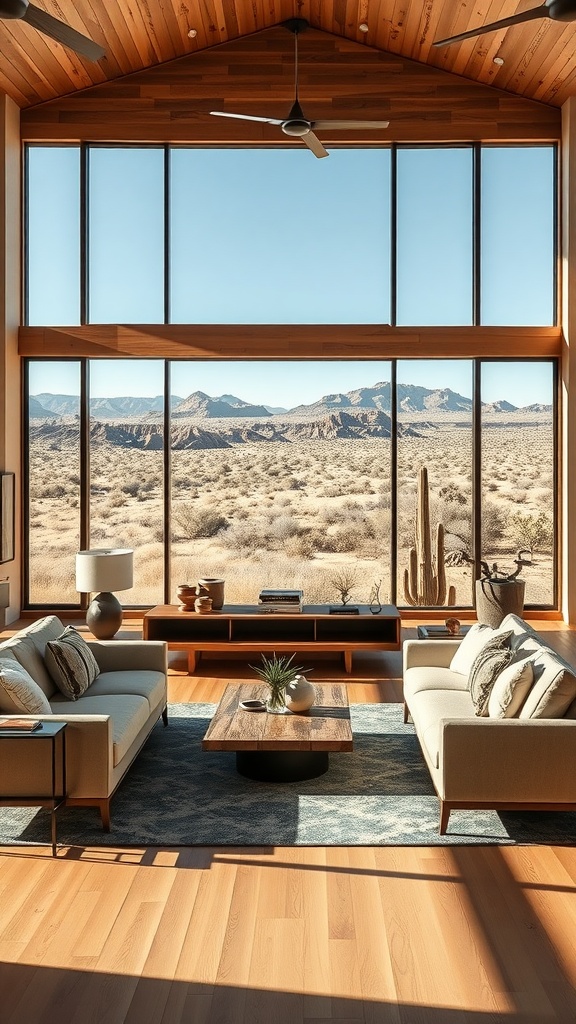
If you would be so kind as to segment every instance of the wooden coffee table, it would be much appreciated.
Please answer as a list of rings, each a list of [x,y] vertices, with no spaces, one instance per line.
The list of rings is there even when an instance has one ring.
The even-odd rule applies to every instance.
[[[329,751],[353,751],[353,739],[346,686],[341,683],[315,683],[316,701],[310,711],[299,714],[288,713],[280,715],[244,710],[239,707],[241,701],[266,698],[268,691],[266,685],[256,682],[228,684],[202,742],[203,750],[236,751],[237,772],[250,778],[262,781],[289,782],[318,777],[329,769]]]

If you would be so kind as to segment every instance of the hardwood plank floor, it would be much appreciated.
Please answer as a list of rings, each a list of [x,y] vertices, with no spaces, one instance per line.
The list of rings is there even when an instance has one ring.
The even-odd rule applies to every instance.
[[[0,853],[0,1020],[2,1024],[261,1024],[358,1024],[469,1024],[571,1022],[576,1021],[576,851],[570,847],[333,848],[62,848],[55,860],[46,848],[4,848]],[[189,678],[182,655],[171,655],[170,700],[216,701],[231,678],[250,678],[249,661],[201,660],[199,676]],[[400,700],[400,654],[355,656],[349,687],[351,702]],[[576,631],[557,622],[534,623],[576,665]],[[314,660],[314,678],[345,678],[343,667],[332,658]]]

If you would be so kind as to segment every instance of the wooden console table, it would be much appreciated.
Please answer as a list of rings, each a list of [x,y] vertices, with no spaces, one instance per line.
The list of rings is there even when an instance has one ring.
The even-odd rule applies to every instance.
[[[302,651],[343,652],[346,673],[351,673],[353,650],[376,650],[383,651],[400,649],[400,616],[396,606],[384,605],[379,613],[373,615],[367,605],[360,606],[358,615],[329,615],[328,606],[304,606],[302,612],[293,614],[260,612],[256,606],[244,605],[226,605],[219,611],[203,614],[181,610],[177,605],[163,605],[154,607],[145,613],[143,619],[143,636],[145,640],[162,640],[167,642],[170,649],[188,651],[188,673],[195,673],[200,653],[209,651],[224,652],[283,652]]]

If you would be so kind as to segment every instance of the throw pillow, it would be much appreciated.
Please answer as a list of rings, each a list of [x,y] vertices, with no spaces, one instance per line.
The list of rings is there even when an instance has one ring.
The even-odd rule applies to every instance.
[[[534,682],[534,675],[532,657],[528,656],[511,662],[497,677],[490,693],[488,705],[488,717],[493,718],[511,718],[517,716]]]
[[[48,641],[46,645],[45,662],[49,672],[59,690],[69,699],[74,701],[84,694],[99,673],[99,667],[89,647],[80,634],[72,627],[67,627],[57,640]]]
[[[512,659],[512,653],[509,643],[512,631],[494,636],[485,643],[475,660],[470,671],[468,685],[477,716],[488,716],[488,704],[491,691],[497,677]]]
[[[450,665],[450,670],[468,677],[474,661],[484,645],[491,637],[495,635],[495,631],[489,626],[479,623],[475,623],[461,641],[454,655]]]
[[[532,654],[534,675],[534,683],[520,712],[519,718],[563,718],[576,696],[576,677],[573,669],[551,650],[541,648]]]
[[[0,660],[0,711],[5,714],[51,714],[51,708],[46,695],[28,672],[23,668],[15,657],[7,651],[4,651]]]

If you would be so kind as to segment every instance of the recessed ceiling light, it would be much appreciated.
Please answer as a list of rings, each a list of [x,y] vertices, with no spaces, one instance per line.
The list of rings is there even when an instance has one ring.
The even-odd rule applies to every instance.
[[[503,58],[499,56],[497,56],[493,58],[493,63],[494,63],[499,66],[503,66],[505,62]]]
[[[189,38],[196,38],[198,33],[196,29],[192,28],[190,29],[189,29],[187,34]]]
[[[363,22],[361,23],[360,23],[358,27],[361,32],[366,33],[369,31],[369,27],[367,23]]]

